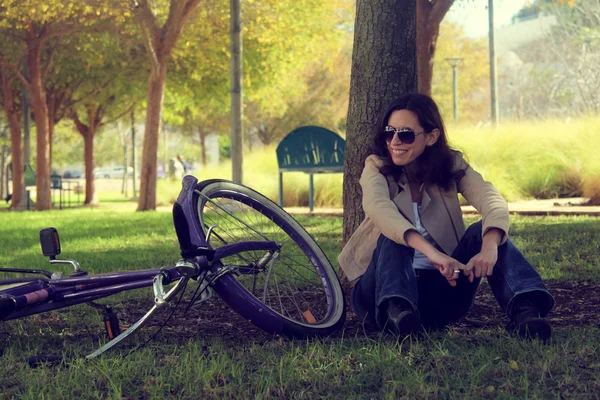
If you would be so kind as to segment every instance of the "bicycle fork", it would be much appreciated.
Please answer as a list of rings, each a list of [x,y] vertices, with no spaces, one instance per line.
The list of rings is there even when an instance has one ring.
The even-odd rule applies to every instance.
[[[86,356],[86,359],[91,359],[96,357],[113,347],[122,341],[140,328],[148,322],[152,316],[156,313],[158,309],[170,304],[170,300],[179,293],[186,287],[189,277],[182,277],[166,294],[163,285],[164,274],[157,274],[153,280],[153,289],[155,297],[154,301],[155,303],[153,307],[141,318],[133,325],[97,350]]]

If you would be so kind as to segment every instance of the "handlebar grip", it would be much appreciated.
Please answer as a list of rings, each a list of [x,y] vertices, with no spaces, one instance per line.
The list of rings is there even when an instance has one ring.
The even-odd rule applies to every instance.
[[[0,298],[0,321],[1,321],[10,314],[16,310],[16,305],[17,307],[16,301],[12,298],[7,297],[3,298]]]

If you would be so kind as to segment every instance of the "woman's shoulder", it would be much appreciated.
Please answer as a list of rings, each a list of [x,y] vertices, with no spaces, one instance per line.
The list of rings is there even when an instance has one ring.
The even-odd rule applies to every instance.
[[[370,154],[365,160],[365,168],[370,167],[374,167],[378,169],[382,168],[384,166],[385,162],[384,158],[375,154]]]
[[[460,171],[464,171],[470,167],[469,163],[467,162],[463,153],[457,150],[451,150],[452,160],[453,164],[452,171],[455,173]]]
[[[382,176],[387,180],[392,179],[391,175],[385,173],[386,165],[386,160],[382,157],[374,154],[370,154],[365,160],[364,167],[362,171],[360,180],[361,184],[368,182],[377,182],[377,184],[381,183],[380,178]]]

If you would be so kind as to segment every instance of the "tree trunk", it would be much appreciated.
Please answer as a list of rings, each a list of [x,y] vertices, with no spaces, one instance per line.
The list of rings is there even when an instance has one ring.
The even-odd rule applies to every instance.
[[[344,222],[343,243],[345,243],[363,220],[364,216],[361,203],[362,195],[360,186],[358,181],[371,146],[373,130],[379,117],[393,100],[403,94],[417,91],[416,39],[416,29],[415,22],[416,6],[414,0],[357,0],[357,5],[351,79],[350,94],[346,140],[343,190]]]
[[[129,146],[128,136],[126,136],[123,147],[123,163],[125,170],[122,181],[122,193],[124,197],[128,197],[128,164],[129,156],[128,152]]]
[[[90,129],[86,135],[84,135],[84,151],[85,169],[86,189],[85,187],[86,194],[84,204],[84,206],[92,206],[98,204],[97,194],[95,190],[95,179],[93,171],[95,166],[94,147],[95,130]]]
[[[9,131],[9,126],[7,125],[2,129],[2,133],[0,136],[3,144],[0,148],[0,169],[1,167],[0,176],[0,200],[6,199],[9,193],[8,176],[8,171],[7,169],[9,161],[9,158],[11,151],[10,145],[8,145]]]
[[[94,145],[94,140],[96,132],[101,125],[102,106],[95,107],[89,106],[87,110],[87,115],[88,125],[84,124],[79,118],[77,112],[73,111],[70,114],[71,119],[73,120],[78,131],[84,139],[84,161],[85,165],[86,195],[84,203],[84,206],[90,206],[98,204],[97,194],[95,190],[95,179],[93,171],[95,166]]]
[[[17,210],[26,208],[26,193],[24,177],[24,165],[20,121],[20,116],[15,107],[15,98],[20,95],[11,90],[11,82],[7,76],[7,72],[0,72],[2,76],[2,87],[4,111],[9,122],[11,142],[12,162],[12,197],[10,209]]]
[[[170,3],[168,16],[163,26],[159,28],[158,22],[149,2],[138,2],[135,13],[139,24],[141,28],[145,46],[151,58],[151,69],[149,78],[145,132],[141,166],[140,191],[137,211],[155,210],[156,206],[157,160],[159,133],[168,61],[186,22],[201,0],[172,0]]]
[[[36,167],[36,187],[37,191],[36,202],[36,210],[51,210],[51,190],[50,167],[49,124],[47,103],[46,102],[46,94],[43,86],[40,55],[42,42],[36,38],[32,32],[28,32],[28,53],[29,91],[32,110],[35,116],[37,148]]]
[[[158,143],[166,76],[167,72],[167,61],[164,60],[159,63],[153,63],[149,79],[148,100],[145,129],[141,167],[141,172],[138,207],[136,211],[156,210],[157,163]]]
[[[204,167],[206,167],[207,163],[206,152],[205,142],[206,136],[206,132],[204,128],[204,126],[200,126],[198,129],[200,139],[201,149],[201,162]]]
[[[55,124],[55,119],[57,110],[56,109],[56,101],[53,96],[49,96],[52,98],[48,98],[48,94],[46,93],[47,106],[48,114],[48,138],[49,154],[48,165],[52,168],[53,146],[53,132]]]
[[[436,44],[439,33],[439,25],[435,26],[430,26],[429,21],[429,11],[431,6],[428,1],[417,0],[416,14],[417,22],[417,32],[416,41],[418,80],[418,92],[424,94],[431,96],[431,91],[434,59]]]
[[[435,51],[441,22],[455,0],[416,0],[416,45],[418,80],[418,92],[424,94],[431,96],[432,81]]]
[[[6,184],[8,179],[8,175],[6,169],[8,161],[9,152],[6,150],[10,148],[4,144],[6,139],[8,138],[8,126],[5,126],[2,130],[0,137],[0,142],[3,142],[0,146],[0,200],[5,199],[8,194],[8,188]],[[7,189],[5,192],[5,188]]]

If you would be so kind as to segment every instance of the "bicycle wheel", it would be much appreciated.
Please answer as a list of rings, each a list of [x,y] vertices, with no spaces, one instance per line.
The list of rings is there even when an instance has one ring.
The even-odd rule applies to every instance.
[[[250,188],[224,180],[209,180],[198,184],[194,194],[197,216],[205,234],[211,226],[216,225],[209,239],[210,245],[215,249],[226,244],[260,240],[271,240],[281,245],[278,257],[270,259],[269,264],[261,267],[259,260],[265,256],[264,251],[245,251],[221,260],[221,264],[233,268],[234,274],[228,274],[215,282],[214,289],[232,308],[261,328],[274,333],[281,333],[289,337],[303,337],[329,334],[339,329],[345,321],[345,300],[340,282],[329,260],[311,236],[286,212],[267,198]]]

